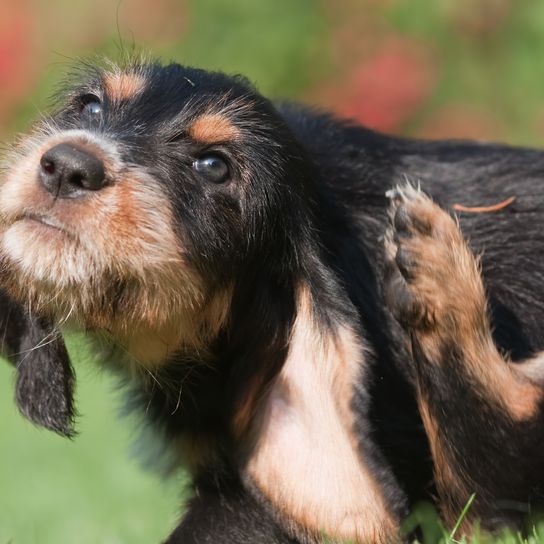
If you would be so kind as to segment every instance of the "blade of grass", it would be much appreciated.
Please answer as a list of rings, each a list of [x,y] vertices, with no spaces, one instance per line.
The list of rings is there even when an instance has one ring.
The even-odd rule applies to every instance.
[[[471,506],[475,499],[476,495],[477,494],[473,493],[467,502],[456,523],[449,536],[449,540],[454,540],[454,538],[463,521]]]

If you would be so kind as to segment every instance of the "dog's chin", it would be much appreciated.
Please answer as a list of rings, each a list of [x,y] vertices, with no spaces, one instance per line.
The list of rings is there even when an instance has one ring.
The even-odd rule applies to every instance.
[[[10,225],[4,228],[0,240],[0,251],[14,274],[18,274],[24,282],[42,285],[44,289],[55,287],[73,286],[88,282],[93,271],[91,264],[74,237],[57,223],[37,216],[26,216],[17,220]]]
[[[56,323],[77,323],[80,328],[87,328],[90,323],[90,311],[89,301],[96,300],[98,295],[98,289],[95,297],[89,290],[105,283],[103,279],[98,280],[99,276],[97,267],[79,244],[75,236],[55,220],[37,215],[26,215],[17,218],[10,224],[5,223],[0,231],[0,259],[2,270],[0,277],[0,286],[33,314],[45,316]],[[107,321],[102,317],[101,324]]]

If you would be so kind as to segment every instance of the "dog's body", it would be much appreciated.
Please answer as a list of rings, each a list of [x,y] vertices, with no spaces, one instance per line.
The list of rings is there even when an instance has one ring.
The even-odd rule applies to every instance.
[[[432,464],[416,401],[417,377],[401,330],[386,308],[383,292],[384,255],[383,238],[388,222],[387,190],[407,177],[416,180],[444,206],[492,204],[514,195],[517,200],[498,214],[468,215],[462,224],[477,252],[484,248],[484,275],[491,298],[496,342],[519,359],[544,347],[540,324],[544,313],[540,264],[534,253],[544,240],[544,153],[492,145],[420,142],[391,138],[291,105],[272,106],[242,80],[174,66],[147,65],[111,72],[96,70],[88,81],[73,89],[61,111],[12,158],[0,196],[0,210],[4,218],[1,248],[8,293],[58,325],[89,329],[130,380],[131,403],[146,414],[180,461],[190,465],[196,489],[187,514],[168,542],[316,542],[324,535],[357,542],[393,540],[406,505],[433,493]],[[18,402],[33,420],[68,435],[70,431],[72,374],[61,345],[57,372],[59,406],[36,402],[36,384],[21,378]],[[24,355],[27,371],[37,364],[34,351]]]

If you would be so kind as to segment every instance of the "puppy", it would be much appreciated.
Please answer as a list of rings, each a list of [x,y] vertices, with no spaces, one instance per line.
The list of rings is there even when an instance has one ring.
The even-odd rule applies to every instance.
[[[42,121],[14,149],[1,190],[3,282],[9,295],[61,330],[84,330],[110,364],[125,374],[131,390],[130,399],[164,436],[165,447],[192,470],[196,495],[171,542],[266,542],[313,541],[322,537],[383,542],[394,537],[404,501],[390,469],[373,442],[367,421],[370,348],[362,330],[358,311],[334,269],[336,261],[320,239],[333,218],[323,217],[316,165],[274,105],[256,93],[244,79],[171,65],[148,64],[109,70],[93,68],[63,94],[58,111]],[[17,397],[24,414],[35,400],[34,387]],[[57,430],[69,429],[69,415],[58,412]],[[63,358],[56,358],[54,368],[71,379]],[[39,339],[31,353],[58,346]],[[356,383],[360,388],[358,417],[352,408]],[[55,388],[55,394],[69,403],[70,388]]]
[[[420,191],[408,186],[392,192],[391,224],[386,243],[389,270],[387,283],[389,304],[411,339],[417,383],[417,399],[431,446],[436,481],[445,518],[452,523],[473,492],[477,498],[466,519],[468,525],[479,517],[488,528],[506,523],[518,525],[544,497],[544,456],[539,452],[544,435],[544,361],[540,353],[514,363],[509,355],[500,351],[494,339],[489,308],[479,262],[464,239],[456,222]],[[517,248],[509,247],[509,235],[513,237],[521,235],[515,232],[504,232],[506,252],[513,251],[520,264],[519,275],[535,274],[538,282],[539,257],[524,259],[523,243]],[[537,286],[533,296],[542,298]],[[525,311],[532,311],[530,298]]]
[[[0,191],[2,281],[7,294],[40,322],[41,339],[28,351],[32,358],[47,359],[49,366],[32,364],[28,374],[43,372],[35,385],[16,397],[25,415],[64,434],[72,433],[71,369],[57,331],[85,330],[104,360],[126,377],[129,401],[163,437],[164,451],[186,465],[193,476],[194,497],[168,543],[317,542],[323,541],[386,542],[397,538],[399,522],[412,502],[435,494],[428,443],[418,411],[417,378],[403,331],[386,308],[382,279],[386,261],[382,240],[388,221],[387,190],[406,176],[417,178],[446,205],[462,200],[482,202],[515,188],[518,198],[501,222],[481,215],[478,240],[490,248],[494,267],[489,279],[497,299],[494,316],[498,345],[519,357],[539,347],[541,306],[525,304],[535,298],[539,285],[528,263],[523,275],[498,234],[515,231],[512,244],[533,254],[540,236],[544,155],[538,152],[467,143],[431,143],[390,138],[296,105],[271,104],[244,79],[170,64],[134,63],[121,68],[85,66],[63,92],[54,114],[43,119],[13,148]],[[27,407],[53,394],[66,409],[46,411],[48,416]],[[501,291],[514,276],[516,291]],[[52,394],[43,371],[51,372]]]

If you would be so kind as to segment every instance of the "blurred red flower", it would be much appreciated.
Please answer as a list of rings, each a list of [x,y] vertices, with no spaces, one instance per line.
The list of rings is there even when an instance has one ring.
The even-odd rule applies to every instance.
[[[394,38],[385,42],[375,55],[355,68],[350,76],[350,80],[337,108],[340,114],[355,118],[370,127],[386,132],[396,130],[410,119],[424,103],[433,91],[437,78],[435,66],[429,53],[429,46],[424,47],[413,40],[405,38]]]
[[[29,3],[25,1],[5,0],[2,7],[2,16],[0,20],[0,124],[5,125],[12,109],[23,94],[27,91],[34,81],[36,61],[34,53],[33,38],[34,18]]]

